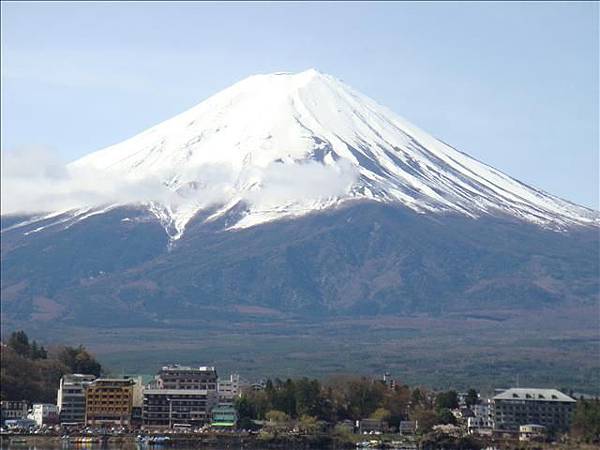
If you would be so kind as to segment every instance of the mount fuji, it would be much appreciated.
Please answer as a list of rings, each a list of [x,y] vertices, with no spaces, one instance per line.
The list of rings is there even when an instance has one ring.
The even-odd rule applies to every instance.
[[[129,188],[142,186],[147,188],[135,202],[145,206],[160,220],[171,239],[181,238],[189,222],[201,212],[212,210],[203,220],[210,222],[235,212],[235,217],[227,222],[227,228],[244,228],[287,217],[294,217],[335,207],[353,200],[368,200],[404,206],[423,214],[456,213],[473,218],[486,215],[505,216],[559,230],[578,225],[597,225],[600,221],[599,213],[565,201],[519,182],[434,138],[335,78],[311,69],[297,74],[285,73],[252,76],[211,97],[198,105],[125,141],[88,155],[70,164],[67,169],[73,177],[104,178],[111,187],[126,182]],[[123,206],[117,195],[101,195],[104,204],[81,204],[69,210],[74,220],[86,219],[92,213]]]
[[[66,201],[49,201],[47,210],[34,214],[16,210],[2,216],[2,316],[6,324],[34,324],[41,330],[69,326],[192,325],[201,320],[266,314],[270,317],[319,317],[391,314],[450,314],[462,311],[534,311],[540,308],[580,310],[598,302],[598,236],[600,214],[526,185],[438,140],[335,78],[312,69],[302,72],[250,76],[185,112],[131,138],[78,159],[66,166]],[[85,196],[75,186],[85,181]]]

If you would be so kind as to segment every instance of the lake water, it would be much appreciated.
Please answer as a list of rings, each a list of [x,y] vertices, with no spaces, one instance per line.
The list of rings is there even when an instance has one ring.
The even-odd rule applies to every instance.
[[[182,446],[168,447],[157,445],[151,446],[151,447],[132,444],[110,444],[75,445],[71,444],[57,445],[35,445],[3,443],[0,447],[0,450],[171,450],[201,450],[205,449],[216,450],[236,450],[237,448],[241,449],[244,447],[225,447],[221,449],[217,447],[188,447]],[[252,448],[252,450],[262,450],[260,449]]]
[[[83,444],[59,443],[55,444],[51,443],[47,444],[38,444],[32,445],[17,443],[3,443],[0,446],[0,450],[165,450],[169,449],[184,450],[201,450],[201,447],[186,447],[182,446],[172,447],[167,447],[158,445],[150,446],[143,446],[136,444],[127,443],[119,444],[108,443],[104,444]],[[221,450],[217,448],[213,450]]]
[[[149,446],[131,442],[125,443],[107,443],[77,444],[66,442],[52,442],[45,444],[39,444],[11,443],[4,439],[0,444],[0,450],[172,450],[238,450],[251,448],[253,450],[273,450],[265,448],[263,449],[257,447],[229,446],[218,447],[212,446],[208,447],[196,446],[171,446],[155,445]],[[484,449],[472,449],[475,450],[502,450],[495,447],[488,447]],[[324,448],[321,450],[329,450],[329,448]],[[314,448],[311,450],[320,450]]]
[[[66,442],[62,443],[34,444],[34,445],[19,443],[2,442],[0,445],[0,450],[172,450],[201,450],[205,449],[216,450],[232,450],[241,449],[244,447],[233,447],[229,446],[221,448],[217,447],[205,447],[197,446],[193,447],[181,446],[165,446],[159,445],[147,446],[134,443],[125,443],[85,444],[75,444]],[[253,447],[252,450],[262,450]]]

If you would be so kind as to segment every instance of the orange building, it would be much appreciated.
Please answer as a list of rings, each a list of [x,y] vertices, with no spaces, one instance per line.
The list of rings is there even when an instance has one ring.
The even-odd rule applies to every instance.
[[[135,381],[132,379],[119,379],[101,378],[95,380],[88,385],[86,391],[86,425],[91,426],[121,426],[126,427],[130,426],[131,422],[133,398],[133,392]]]

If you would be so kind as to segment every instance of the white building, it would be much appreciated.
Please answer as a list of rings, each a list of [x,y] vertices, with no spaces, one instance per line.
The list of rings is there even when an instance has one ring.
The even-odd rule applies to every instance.
[[[32,411],[29,418],[35,421],[35,422],[38,427],[55,425],[59,423],[59,411],[57,405],[46,403],[37,403],[33,404]]]
[[[218,383],[218,388],[219,400],[222,402],[232,402],[241,395],[241,385],[240,378],[239,374],[231,374],[228,379],[223,379],[219,378]]]
[[[57,395],[57,405],[59,412],[60,420],[61,424],[68,424],[77,425],[85,423],[85,413],[86,399],[85,390],[88,385],[95,379],[95,375],[75,374],[70,374],[62,377],[60,383]]]
[[[473,413],[473,417],[468,417],[467,422],[468,432],[472,434],[489,434],[494,427],[493,412],[492,404],[490,400],[488,400],[483,403],[471,406],[470,409]]]
[[[126,377],[133,380],[134,380],[132,395],[132,408],[142,408],[144,396],[143,395],[144,388],[143,379],[140,375],[136,377]]]
[[[519,428],[519,441],[531,441],[544,440],[546,433],[546,427],[541,425],[531,424],[521,425]]]

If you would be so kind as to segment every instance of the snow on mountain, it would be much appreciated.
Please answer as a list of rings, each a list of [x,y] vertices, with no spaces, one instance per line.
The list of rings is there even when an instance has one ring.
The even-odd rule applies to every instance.
[[[475,218],[486,214],[511,216],[546,227],[561,229],[573,225],[599,224],[599,214],[523,184],[436,139],[333,77],[311,69],[300,73],[280,73],[252,76],[220,92],[187,111],[125,141],[88,155],[70,164],[69,171],[98,171],[134,183],[156,180],[171,194],[148,199],[145,203],[175,239],[180,237],[189,221],[201,210],[211,207],[215,211],[206,220],[214,220],[235,208],[243,211],[230,226],[239,228],[331,207],[353,199],[363,199],[402,204],[420,213],[455,212]]]

